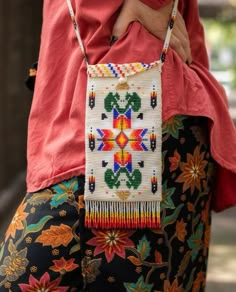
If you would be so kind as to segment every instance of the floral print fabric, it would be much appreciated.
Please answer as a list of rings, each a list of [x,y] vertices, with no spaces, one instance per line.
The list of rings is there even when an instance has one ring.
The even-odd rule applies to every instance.
[[[84,217],[85,213],[83,201],[84,180],[83,176],[73,178],[35,193],[27,194],[18,208],[6,233],[5,242],[1,245],[0,256],[0,291],[21,291],[28,292],[45,291],[49,292],[64,291],[94,291],[135,292],[204,291],[206,280],[207,259],[210,237],[210,191],[214,170],[214,163],[209,152],[207,122],[206,118],[175,116],[163,123],[163,196],[161,218],[162,229],[152,230],[148,229],[132,230],[116,229],[112,230],[88,229],[84,226]]]

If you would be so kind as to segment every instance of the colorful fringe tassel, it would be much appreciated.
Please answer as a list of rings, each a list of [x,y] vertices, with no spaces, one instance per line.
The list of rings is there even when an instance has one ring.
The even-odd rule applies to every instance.
[[[116,202],[94,201],[86,201],[85,206],[86,211],[85,222],[86,227],[91,228],[99,228],[103,229],[120,228],[128,229],[147,228],[160,228],[160,201],[142,202]]]

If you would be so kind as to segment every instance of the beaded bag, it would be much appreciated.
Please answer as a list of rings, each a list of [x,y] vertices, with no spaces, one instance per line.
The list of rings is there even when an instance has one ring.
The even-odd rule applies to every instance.
[[[85,178],[85,206],[86,210],[85,223],[87,227],[100,228],[160,228],[160,204],[162,196],[162,154],[161,150],[162,142],[162,101],[161,72],[165,59],[177,11],[178,0],[174,2],[163,50],[160,59],[148,64],[140,62],[124,64],[117,64],[113,63],[90,65],[88,61],[70,0],[66,0],[69,9],[76,35],[86,63],[88,79],[86,99],[85,132],[86,169]]]

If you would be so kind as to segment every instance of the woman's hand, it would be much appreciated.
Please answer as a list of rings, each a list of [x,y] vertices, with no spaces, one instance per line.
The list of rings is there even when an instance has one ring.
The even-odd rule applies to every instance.
[[[118,38],[126,31],[129,24],[134,21],[139,21],[148,31],[159,39],[164,40],[166,35],[167,30],[168,22],[172,8],[172,3],[169,4],[163,7],[158,10],[153,9],[138,0],[125,0],[121,10],[113,29],[113,36]],[[192,62],[192,58],[191,54],[190,43],[187,30],[183,19],[180,13],[178,12],[175,22],[173,31],[170,43],[170,45],[176,52],[180,56],[183,61],[189,64]]]

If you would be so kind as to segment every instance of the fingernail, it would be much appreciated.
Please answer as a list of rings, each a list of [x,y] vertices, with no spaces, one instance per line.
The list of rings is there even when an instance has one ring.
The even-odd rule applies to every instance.
[[[110,40],[110,46],[111,46],[119,39],[115,36],[112,36]]]

